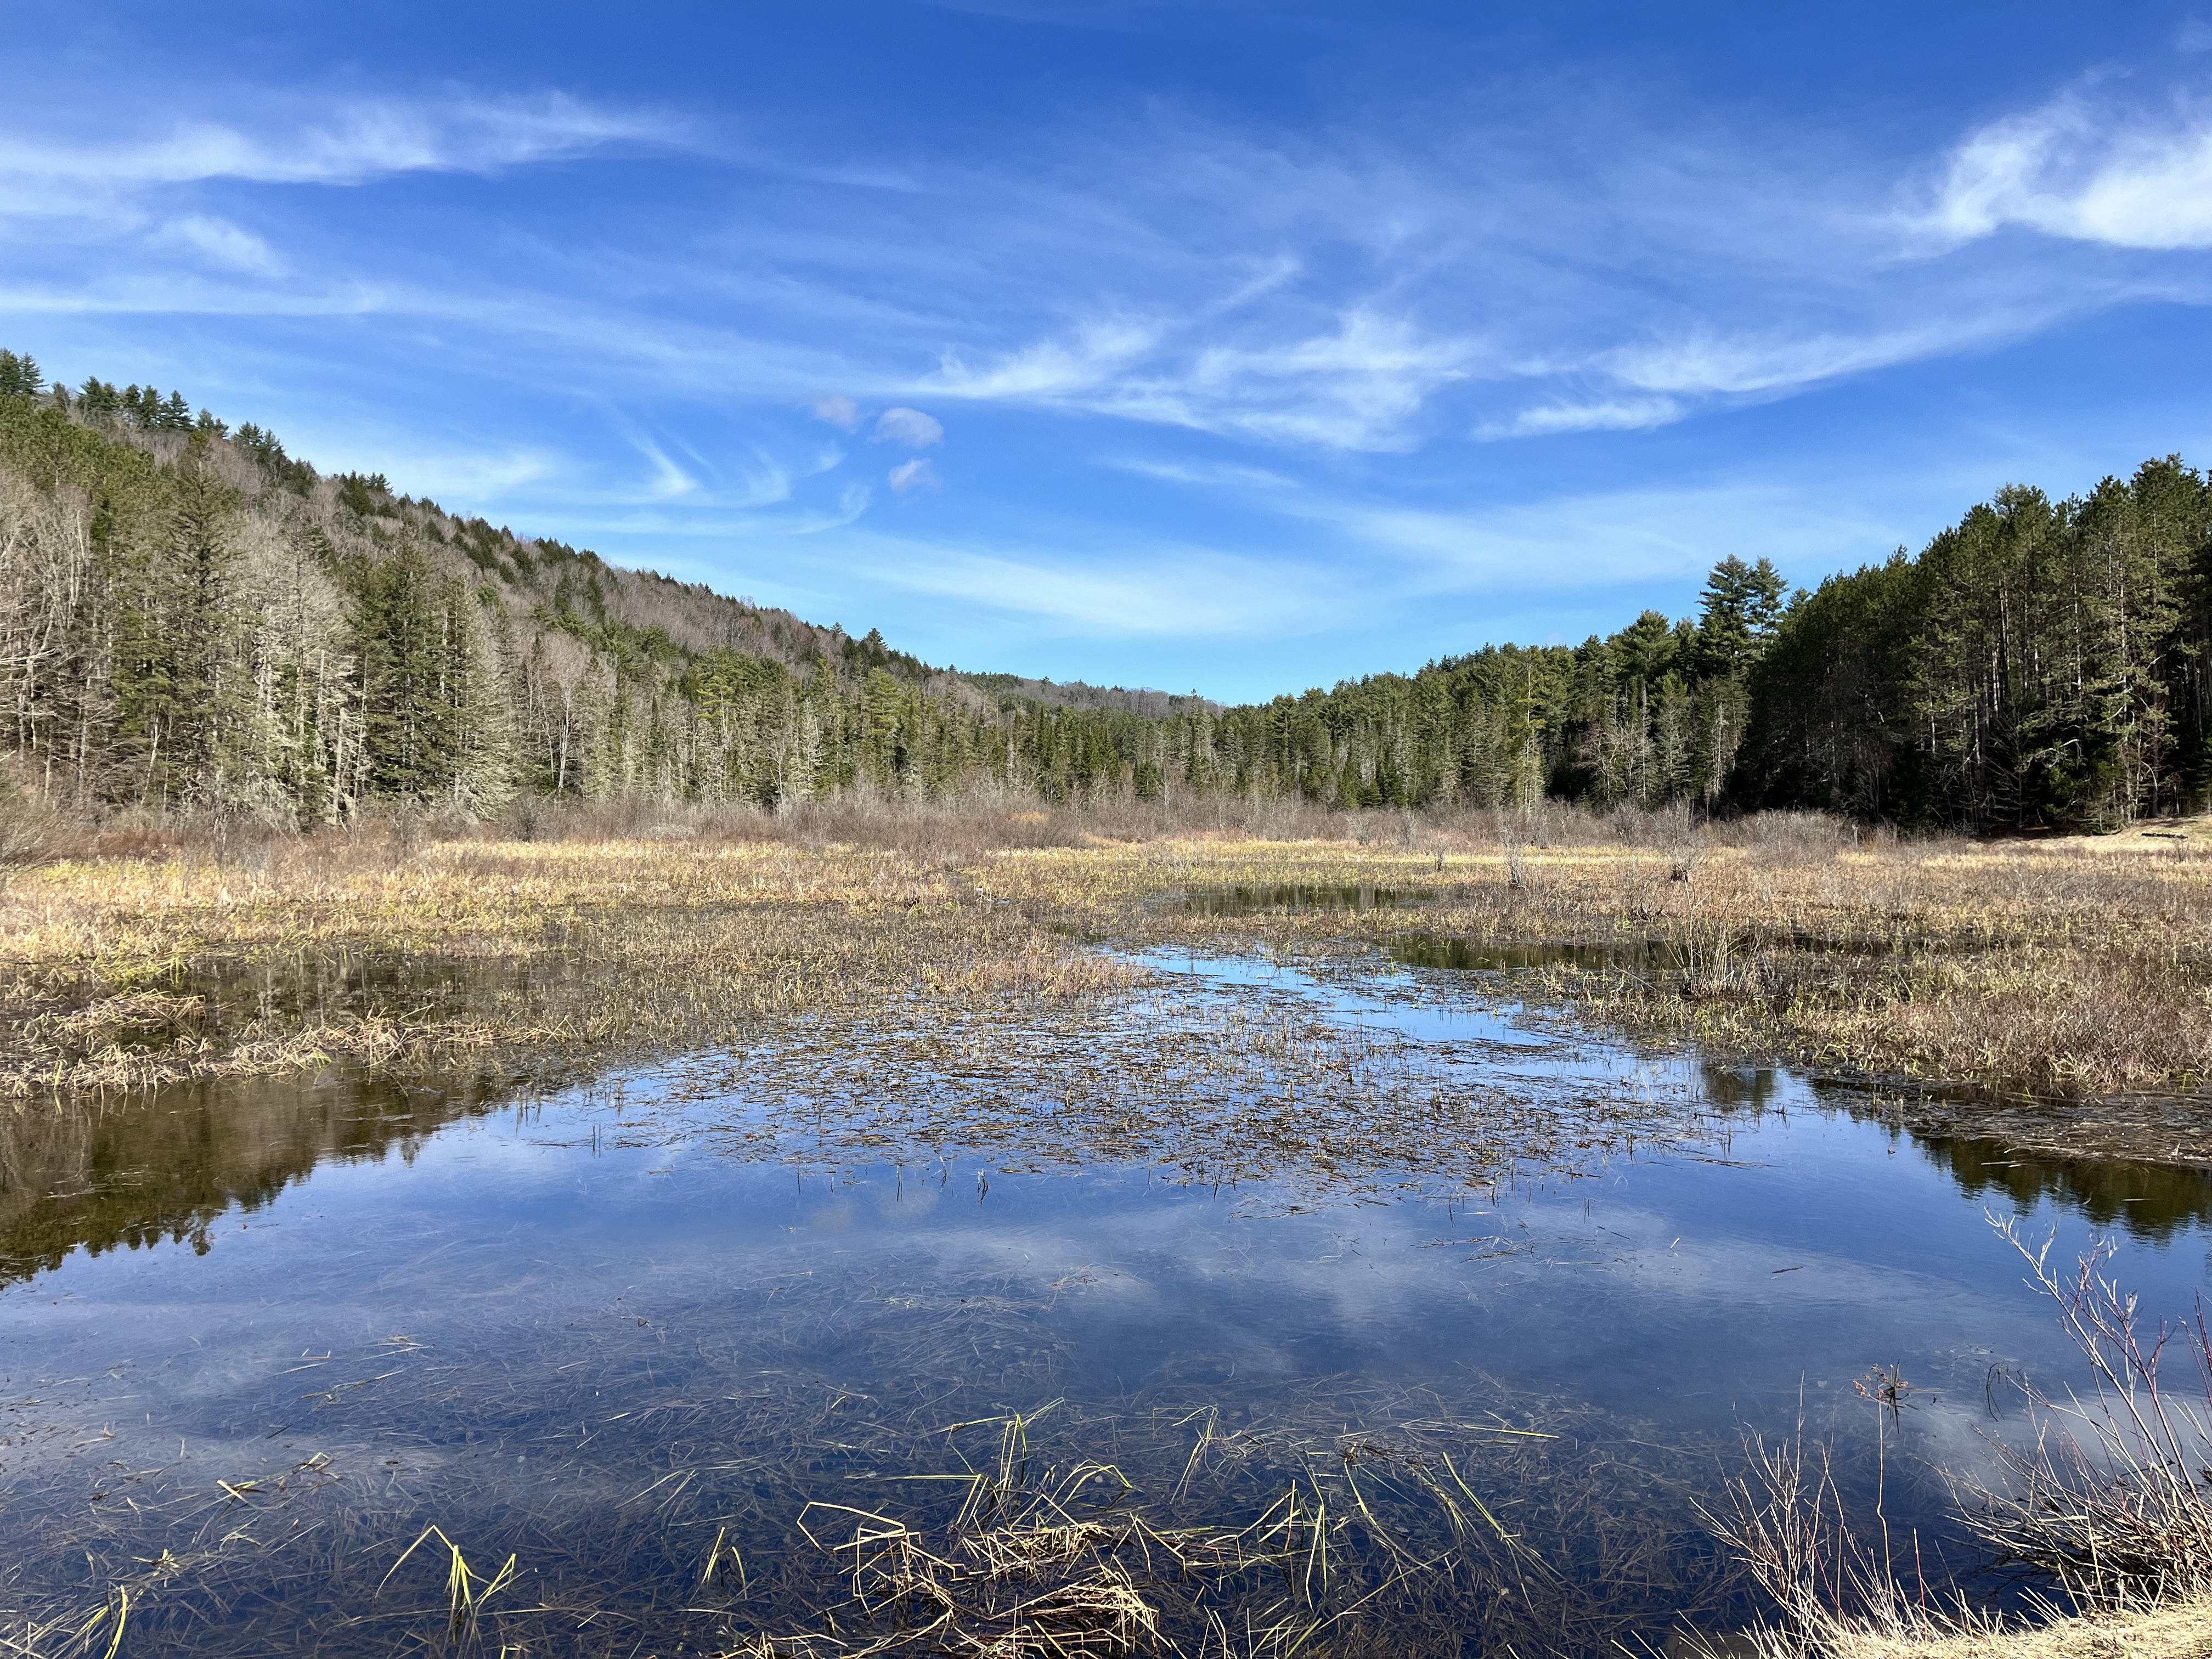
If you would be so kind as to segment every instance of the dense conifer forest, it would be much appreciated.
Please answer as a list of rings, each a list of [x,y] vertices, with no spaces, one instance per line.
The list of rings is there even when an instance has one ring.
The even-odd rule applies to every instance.
[[[1924,549],[1793,594],[1770,562],[1719,562],[1692,619],[1647,611],[1615,634],[1568,648],[1501,646],[1249,707],[931,667],[884,644],[484,522],[396,492],[382,476],[324,475],[252,423],[234,428],[151,386],[52,387],[30,357],[0,351],[0,708],[10,781],[88,814],[238,812],[306,825],[404,804],[483,817],[532,795],[781,805],[846,794],[934,799],[984,791],[1052,803],[1229,792],[1357,807],[1522,805],[1546,794],[1607,804],[1824,807],[1913,827],[2096,827],[2197,807],[2212,785],[2212,499],[2202,477],[2171,457],[2075,500],[2008,488]]]

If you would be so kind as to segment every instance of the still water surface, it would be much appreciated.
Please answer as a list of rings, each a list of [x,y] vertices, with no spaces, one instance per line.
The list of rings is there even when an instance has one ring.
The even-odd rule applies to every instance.
[[[1880,1431],[1893,1524],[1919,1532],[1939,1574],[1974,1569],[1930,1469],[1985,1463],[1988,1437],[2021,1430],[2012,1375],[2059,1387],[2079,1365],[1988,1218],[2017,1216],[2068,1261],[2095,1236],[2122,1241],[2115,1271],[2157,1312],[2186,1313],[2205,1280],[2212,1182],[2173,1167],[2039,1163],[1893,1129],[1873,1103],[1781,1073],[1710,1069],[1565,1034],[1446,971],[1329,984],[1271,964],[1158,957],[1151,964],[1210,998],[1301,998],[1322,1017],[1438,1044],[1481,1040],[1516,1089],[1650,1091],[1700,1127],[1675,1146],[1475,1187],[1424,1184],[1424,1148],[1407,1147],[1395,1197],[1282,1180],[1219,1187],[1110,1160],[1010,1169],[949,1146],[867,1163],[734,1137],[747,1097],[673,1098],[649,1073],[518,1105],[473,1084],[405,1089],[341,1077],[175,1093],[70,1132],[22,1115],[0,1132],[0,1607],[81,1613],[135,1584],[131,1651],[390,1650],[447,1639],[445,1559],[399,1553],[434,1522],[481,1571],[517,1560],[477,1635],[491,1650],[707,1652],[757,1632],[816,1628],[842,1581],[793,1524],[817,1500],[941,1526],[966,1487],[924,1479],[993,1466],[1008,1413],[1030,1413],[1031,1477],[1092,1459],[1133,1484],[1118,1501],[1168,1522],[1239,1525],[1299,1482],[1337,1516],[1344,1598],[1402,1557],[1447,1563],[1368,1603],[1334,1632],[1341,1651],[1585,1650],[1683,1622],[1722,1629],[1756,1610],[1699,1522],[1750,1434],[1830,1437],[1850,1486],[1869,1484]],[[1422,1480],[1446,1460],[1498,1522],[1461,1535]],[[1887,1418],[1853,1388],[1875,1365],[1908,1380],[1907,1408]],[[1221,1606],[1280,1601],[1282,1585],[1251,1579],[1208,1591]],[[725,1538],[743,1552],[743,1573],[703,1565]]]

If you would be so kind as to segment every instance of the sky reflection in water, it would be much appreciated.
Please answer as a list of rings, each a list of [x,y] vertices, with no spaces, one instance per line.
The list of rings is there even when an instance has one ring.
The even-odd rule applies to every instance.
[[[2204,1280],[2212,1182],[2180,1169],[2039,1164],[1899,1134],[1786,1073],[1703,1072],[1541,1030],[1437,978],[1345,988],[1271,967],[1158,957],[1156,968],[1305,994],[1343,1019],[1440,1042],[1474,1036],[1516,1044],[1508,1070],[1559,1087],[1647,1076],[1657,1090],[1693,1084],[1729,1129],[1709,1152],[1618,1158],[1593,1174],[1392,1202],[1337,1200],[1281,1182],[1217,1190],[1128,1166],[1017,1174],[962,1156],[880,1168],[736,1161],[718,1147],[715,1125],[743,1103],[655,1103],[649,1076],[515,1109],[478,1096],[343,1083],[253,1085],[110,1114],[92,1152],[43,1163],[19,1121],[0,1190],[1,1555],[18,1563],[18,1595],[97,1598],[98,1572],[258,1527],[259,1565],[222,1559],[226,1611],[195,1628],[203,1646],[392,1606],[368,1593],[402,1546],[433,1520],[488,1559],[520,1553],[542,1603],[618,1601],[646,1640],[683,1622],[708,1539],[735,1527],[770,1583],[798,1583],[787,1522],[810,1496],[926,1511],[942,1494],[891,1477],[958,1470],[960,1442],[928,1431],[1064,1398],[1051,1455],[1111,1455],[1160,1503],[1189,1459],[1191,1412],[1218,1407],[1239,1434],[1285,1437],[1245,1464],[1227,1453],[1183,1493],[1183,1505],[1231,1516],[1299,1458],[1325,1471],[1332,1437],[1361,1428],[1451,1438],[1486,1494],[1576,1572],[1575,1514],[1543,1518],[1531,1480],[1623,1481],[1690,1555],[1692,1510],[1748,1431],[1785,1435],[1802,1419],[1863,1447],[1875,1414],[1851,1386],[1874,1365],[1899,1366],[1917,1390],[1895,1431],[1918,1457],[1968,1465],[2007,1427],[2007,1371],[2059,1383],[2079,1369],[1984,1209],[2058,1229],[2063,1260],[2102,1231],[2124,1241],[2116,1270],[2154,1311],[2184,1314]],[[1505,1442],[1493,1467],[1464,1425],[1486,1422],[1558,1431],[1540,1468]],[[759,1588],[718,1601],[709,1630],[748,1629],[789,1611]],[[1946,1536],[1936,1493],[1905,1485],[1905,1519]],[[245,1498],[201,1498],[258,1477]]]

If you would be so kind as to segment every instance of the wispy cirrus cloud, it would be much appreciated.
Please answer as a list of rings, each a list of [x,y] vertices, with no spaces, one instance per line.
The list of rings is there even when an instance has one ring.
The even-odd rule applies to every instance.
[[[187,214],[161,223],[153,235],[156,242],[170,247],[186,250],[214,265],[246,273],[265,274],[279,271],[283,262],[264,238],[228,219],[208,214]]]
[[[1957,326],[1930,326],[1856,334],[1770,332],[1763,334],[1731,334],[1700,328],[1669,339],[1625,346],[1604,354],[1599,362],[1617,384],[1644,392],[1683,396],[1759,394],[1812,385],[1855,373],[1917,359],[1959,343]]]
[[[1295,481],[1285,472],[1273,469],[1214,461],[1176,461],[1141,456],[1115,455],[1103,458],[1103,464],[1121,471],[1174,483],[1231,489],[1297,489]]]
[[[2017,338],[2137,291],[2113,274],[1928,257],[1925,231],[1894,210],[1899,188],[1927,160],[1774,145],[1753,131],[1662,135],[1639,125],[1633,101],[1564,94],[1549,111],[1528,107],[1422,137],[1372,130],[1336,145],[1172,122],[1155,134],[1121,134],[1117,187],[1091,215],[1142,228],[1081,283],[1053,277],[1073,307],[994,351],[953,343],[920,386],[933,395],[1064,410],[1284,446],[1358,453],[1417,448],[1449,429],[1492,441],[1643,429]],[[2146,247],[2157,239],[2118,206],[2195,189],[2196,140],[2121,144],[2134,173],[2108,168],[2081,199]],[[1951,220],[1971,219],[1963,184],[1951,191]],[[2063,126],[2046,112],[2012,134]],[[1235,284],[1217,276],[1232,257],[1247,276]],[[2158,235],[2195,234],[2185,213]],[[2000,210],[1991,186],[1976,212]]]
[[[671,459],[661,446],[641,436],[634,441],[640,453],[650,465],[653,478],[647,489],[649,500],[675,500],[698,492],[700,482]],[[771,479],[766,500],[777,501],[787,498],[789,489],[787,479],[777,475]]]
[[[1492,507],[1440,511],[1323,496],[1307,509],[1359,545],[1389,550],[1407,563],[1401,590],[1408,593],[1497,592],[1537,587],[1567,592],[1695,577],[1711,567],[1720,549],[1777,556],[1797,569],[1808,559],[1838,561],[1894,544],[1891,527],[1869,514],[1813,501],[1785,484],[1724,483],[1576,490]]]
[[[472,388],[477,421],[540,422],[548,454],[465,476],[383,468],[547,524],[723,549],[732,562],[811,536],[825,571],[850,563],[882,592],[929,593],[983,613],[1133,638],[1239,640],[1333,629],[1351,613],[1538,580],[1565,594],[1626,582],[1673,582],[1754,544],[1790,563],[1875,550],[1893,527],[1805,517],[1787,496],[1705,484],[1667,492],[1523,487],[1539,452],[1618,460],[1639,433],[2028,337],[2062,319],[2192,280],[2171,256],[2212,242],[2197,217],[2208,128],[2188,102],[2110,85],[1960,123],[1908,155],[1835,129],[1803,139],[1756,112],[1687,116],[1623,86],[1559,79],[1521,93],[1499,85],[1406,111],[1354,102],[1296,130],[1221,106],[1204,118],[1158,101],[1025,128],[1022,147],[785,134],[557,95],[433,94],[260,104],[83,137],[0,112],[0,214],[48,216],[0,258],[0,307],[54,326],[88,369],[113,373],[106,339],[255,338],[274,342],[246,396],[137,357],[228,415],[292,422],[258,398],[292,381],[282,349],[324,375],[310,394],[349,396],[366,362],[398,386]],[[896,509],[906,524],[963,526],[883,559],[863,520]],[[603,153],[628,156],[621,180],[533,167]],[[945,420],[957,429],[957,488],[931,491]],[[1169,503],[1131,474],[1207,495]],[[167,263],[112,257],[158,245]],[[602,429],[562,431],[581,407]]]
[[[1252,446],[1357,455],[1411,452],[1446,438],[1524,441],[1644,429],[2023,335],[2124,292],[2126,284],[2045,267],[2002,269],[1972,249],[1998,223],[2033,222],[2150,249],[2212,234],[2212,144],[2183,112],[2115,140],[2064,100],[1974,131],[1949,161],[1937,208],[1899,219],[1895,161],[1827,150],[1774,155],[1755,131],[1659,133],[1628,100],[1594,89],[1520,98],[1439,126],[1376,119],[1321,136],[1200,121],[1172,112],[1042,137],[1023,170],[956,155],[887,170],[867,155],[781,155],[769,168],[745,161],[741,237],[611,222],[580,243],[537,237],[495,259],[442,264],[295,247],[270,215],[167,205],[212,183],[235,192],[446,171],[485,173],[613,149],[678,148],[711,171],[742,149],[680,118],[563,96],[359,100],[310,116],[185,121],[155,136],[85,143],[0,134],[0,210],[74,212],[89,238],[131,225],[191,255],[211,280],[140,286],[179,310],[357,313],[471,325],[469,342],[527,372],[547,355],[513,349],[525,334],[672,393],[717,381],[729,395],[813,404],[831,424],[858,430],[861,402],[1027,408],[1215,435]],[[105,267],[30,305],[127,310],[164,302]],[[259,295],[240,307],[214,278],[227,275]]]
[[[442,501],[477,501],[526,492],[561,477],[566,459],[550,448],[532,447],[475,450],[426,447],[409,435],[331,433],[306,427],[287,434],[303,452],[311,448],[331,467],[385,471],[400,488]]]
[[[1160,325],[1114,319],[1080,321],[1057,337],[1036,340],[976,366],[957,348],[946,348],[937,372],[919,382],[923,389],[951,398],[983,401],[1073,402],[1115,385],[1147,359],[1167,331]]]
[[[1669,397],[1609,398],[1595,401],[1562,401],[1521,410],[1506,420],[1486,422],[1477,428],[1477,436],[1490,439],[1550,435],[1555,434],[1640,430],[1670,423],[1683,417],[1688,410],[1682,402]]]
[[[1476,350],[1465,341],[1427,336],[1412,321],[1355,305],[1320,331],[1281,339],[1249,326],[1231,339],[1200,319],[1178,324],[1093,324],[1079,329],[1073,339],[1040,342],[980,369],[953,358],[926,385],[945,397],[1025,402],[1260,440],[1358,451],[1399,447],[1407,441],[1407,425],[1435,391],[1466,376]]]
[[[1839,559],[1895,545],[1894,527],[1867,512],[1807,498],[1788,484],[1700,481],[1545,493],[1534,499],[1450,507],[1423,507],[1299,481],[1279,472],[1239,468],[1190,469],[1122,459],[1122,470],[1227,493],[1281,523],[1307,526],[1306,536],[1275,536],[1276,544],[1297,546],[1298,558],[1324,568],[1358,560],[1373,597],[1506,592],[1536,586],[1563,592],[1702,574],[1721,547],[1790,559]]]
[[[526,99],[483,100],[457,93],[447,99],[357,100],[315,117],[291,117],[280,107],[266,111],[255,128],[240,122],[189,118],[155,134],[128,138],[0,135],[0,211],[74,215],[89,210],[95,198],[219,179],[255,184],[349,185],[404,173],[449,171],[479,172],[573,157],[623,142],[674,140],[682,126],[665,115],[605,108],[557,93]]]

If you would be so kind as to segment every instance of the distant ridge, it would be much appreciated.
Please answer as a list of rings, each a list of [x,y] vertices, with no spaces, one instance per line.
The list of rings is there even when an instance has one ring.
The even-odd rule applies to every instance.
[[[97,812],[240,811],[295,823],[336,822],[376,804],[409,801],[480,815],[528,793],[781,806],[852,793],[904,799],[1158,799],[1189,793],[1315,800],[1346,809],[1514,807],[1548,793],[1602,805],[1802,806],[1976,830],[2101,827],[2202,808],[2212,796],[2212,493],[2176,456],[2064,501],[2009,487],[1927,545],[1794,595],[1768,561],[1719,560],[1692,619],[1650,612],[1576,647],[1495,646],[1257,705],[935,666],[864,636],[446,510],[369,475],[324,476],[258,426],[228,424],[149,386],[50,387],[31,358],[0,350],[0,730],[6,778]]]

